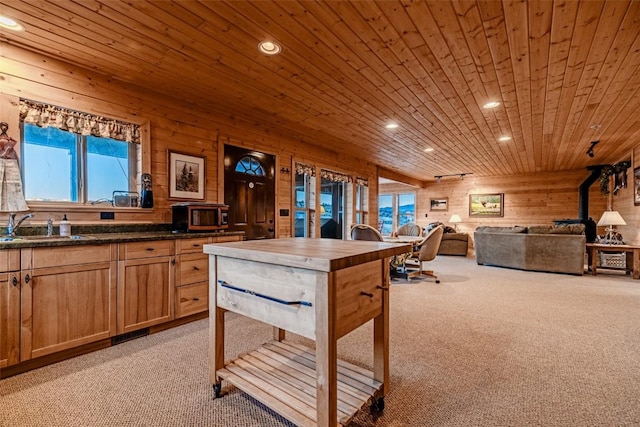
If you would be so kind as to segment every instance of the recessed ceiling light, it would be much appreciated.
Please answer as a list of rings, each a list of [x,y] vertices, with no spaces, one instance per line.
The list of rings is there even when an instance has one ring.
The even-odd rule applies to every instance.
[[[483,108],[488,109],[495,108],[499,106],[500,104],[501,103],[496,101],[492,101],[483,105]]]
[[[281,50],[281,46],[275,42],[269,41],[264,41],[260,43],[259,43],[258,47],[261,52],[268,55],[277,55]]]
[[[388,129],[395,129],[399,127],[400,126],[396,123],[392,123],[394,122],[387,124],[385,127]]]
[[[511,140],[511,137],[509,136],[502,136],[497,139],[502,142],[503,142]]]
[[[0,16],[0,27],[15,31],[20,31],[24,30],[24,26],[18,22],[12,19],[5,16]]]
[[[433,152],[434,150],[434,148],[428,147],[430,148],[426,148],[425,147],[424,152]]]

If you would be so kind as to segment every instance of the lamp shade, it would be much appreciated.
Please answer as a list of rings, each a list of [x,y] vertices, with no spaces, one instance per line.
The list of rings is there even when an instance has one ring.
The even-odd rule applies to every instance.
[[[605,211],[598,222],[597,226],[627,225],[626,223],[619,213],[616,211]]]
[[[461,217],[457,214],[453,214],[450,219],[449,222],[452,223],[460,223],[462,222]]]

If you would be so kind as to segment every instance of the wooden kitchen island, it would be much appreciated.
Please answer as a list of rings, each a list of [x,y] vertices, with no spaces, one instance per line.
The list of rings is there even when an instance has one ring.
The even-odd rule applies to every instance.
[[[389,318],[389,257],[410,251],[410,245],[363,241],[346,241],[329,239],[290,238],[286,239],[260,240],[204,245],[204,252],[210,255],[210,342],[209,371],[216,397],[220,397],[221,379],[225,380],[257,399],[299,426],[328,426],[347,425],[356,412],[368,404],[379,410],[383,409],[389,381]],[[224,314],[228,310],[274,326],[274,341],[224,364]],[[337,359],[337,339],[374,318],[373,344],[374,361],[373,372]],[[284,330],[315,340],[315,350],[285,341]]]

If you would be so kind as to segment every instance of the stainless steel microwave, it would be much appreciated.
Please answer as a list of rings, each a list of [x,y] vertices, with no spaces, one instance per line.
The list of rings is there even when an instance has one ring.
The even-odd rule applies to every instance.
[[[228,228],[228,205],[221,204],[201,203],[183,203],[172,205],[172,228],[173,232],[195,232],[218,231],[223,230]]]

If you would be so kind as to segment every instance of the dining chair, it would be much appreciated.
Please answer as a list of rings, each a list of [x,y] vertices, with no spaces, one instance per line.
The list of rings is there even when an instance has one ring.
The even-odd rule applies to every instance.
[[[407,223],[398,228],[396,232],[393,233],[393,237],[402,236],[422,236],[422,228],[418,225],[414,223]]]
[[[444,227],[441,225],[432,229],[418,245],[414,250],[411,257],[406,261],[417,261],[417,265],[418,269],[407,271],[407,277],[409,278],[424,275],[432,277],[435,279],[435,283],[440,283],[440,281],[433,270],[423,270],[423,263],[431,261],[436,258],[437,254],[442,238],[444,231]],[[405,265],[409,266],[410,262]]]
[[[382,242],[383,238],[379,231],[373,227],[369,225],[365,224],[353,224],[351,230],[351,236],[352,240],[360,240],[377,241]]]

